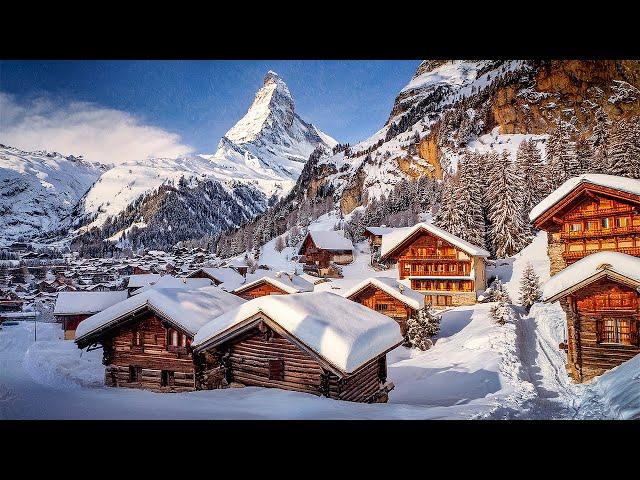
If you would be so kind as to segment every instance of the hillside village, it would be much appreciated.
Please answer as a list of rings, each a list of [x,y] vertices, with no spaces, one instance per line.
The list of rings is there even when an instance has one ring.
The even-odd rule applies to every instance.
[[[275,418],[294,418],[297,401],[311,409],[310,418],[377,416],[392,418],[637,418],[637,387],[628,375],[637,369],[640,269],[637,259],[640,225],[640,181],[595,173],[569,179],[531,210],[530,218],[540,230],[531,245],[512,258],[489,260],[490,253],[426,221],[404,228],[368,226],[365,241],[354,244],[340,231],[329,229],[338,219],[329,213],[312,224],[298,247],[284,247],[276,238],[264,246],[258,262],[245,262],[241,256],[223,261],[201,250],[152,251],[127,259],[37,259],[24,250],[13,263],[39,262],[39,266],[12,266],[5,275],[2,335],[31,332],[36,323],[15,323],[10,320],[28,312],[53,316],[37,326],[46,338],[28,347],[22,367],[36,380],[56,389],[77,389],[99,400],[105,385],[115,390],[151,390],[160,408],[195,403],[192,415],[219,418],[252,418],[240,405],[276,400],[283,394],[262,391],[300,392],[287,400],[294,413],[274,412]],[[309,396],[359,403],[387,403],[389,410],[348,408],[341,413],[324,403],[317,411]],[[119,406],[110,393],[108,403],[92,412],[99,417]],[[536,380],[531,370],[534,365],[554,373]],[[614,402],[603,387],[608,382],[618,385]],[[227,398],[237,413],[219,414]],[[552,380],[557,400],[543,396]],[[36,269],[46,270],[44,280],[35,283]],[[219,391],[221,395],[202,397],[204,391]],[[18,416],[36,414],[18,409]],[[67,411],[64,418],[75,418],[73,411]],[[54,304],[52,311],[39,304]],[[540,365],[542,352],[548,359]]]
[[[155,156],[108,165],[72,155],[0,144],[0,419],[638,419],[640,408],[640,61],[630,60],[424,60],[396,96],[385,124],[358,144],[340,143],[300,116],[288,85],[271,69],[263,77],[249,108],[208,152],[169,158]]]

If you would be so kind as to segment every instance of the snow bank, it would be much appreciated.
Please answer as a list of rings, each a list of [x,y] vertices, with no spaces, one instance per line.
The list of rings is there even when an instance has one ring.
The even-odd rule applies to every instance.
[[[636,195],[640,195],[640,180],[611,175],[601,174],[583,174],[576,177],[570,178],[532,209],[529,215],[530,220],[533,221],[539,217],[550,208],[561,200],[582,184],[587,183],[619,190]]]
[[[547,301],[581,283],[591,279],[595,280],[608,273],[613,273],[618,274],[640,284],[640,258],[635,257],[622,253],[610,251],[601,251],[587,256],[583,258],[559,272],[548,280],[543,287],[543,299]]]
[[[403,284],[397,279],[385,277],[371,277],[361,282],[344,293],[343,296],[347,299],[370,285],[376,287],[416,310],[424,308],[425,298],[423,294],[412,289]]]
[[[170,320],[189,334],[195,335],[200,328],[215,317],[242,304],[246,301],[217,287],[209,286],[191,290],[179,289],[152,289],[134,296],[82,321],[76,330],[76,341],[101,328],[116,324],[119,320],[135,311],[145,308],[150,308],[162,316]]]
[[[620,419],[640,419],[640,354],[596,378],[588,385],[586,394],[580,405],[581,412],[584,417],[592,410],[594,402],[605,408],[610,417]]]
[[[93,350],[89,352],[80,349],[72,342],[57,340],[50,341],[39,341],[32,344],[25,352],[23,367],[36,382],[57,389],[78,389],[84,387],[98,388],[104,386],[104,367],[102,363],[102,349]]]
[[[90,314],[97,313],[117,303],[127,299],[128,295],[127,291],[111,291],[107,292],[62,292],[58,293],[53,314],[61,315],[84,314]]]
[[[381,253],[382,259],[391,252],[398,246],[417,231],[422,229],[452,244],[473,256],[489,257],[490,253],[484,249],[468,242],[430,223],[419,223],[411,227],[399,228],[382,236]]]
[[[211,277],[215,279],[218,283],[237,284],[241,283],[245,278],[232,268],[225,267],[219,268],[212,268],[204,267],[189,275],[189,277],[193,277],[200,272],[202,272]]]
[[[280,295],[260,297],[252,300],[233,310],[226,313],[211,321],[198,332],[192,345],[197,348],[221,335],[252,316],[260,313],[264,314],[343,372],[350,373],[371,359],[402,342],[399,325],[388,317],[338,295],[327,292],[314,292],[291,295]]]

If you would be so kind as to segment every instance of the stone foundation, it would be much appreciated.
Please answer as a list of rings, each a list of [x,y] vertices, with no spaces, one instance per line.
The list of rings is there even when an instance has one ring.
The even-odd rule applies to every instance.
[[[550,275],[552,276],[567,267],[567,263],[561,254],[565,251],[565,246],[560,237],[560,232],[556,233],[548,232],[548,254],[550,261]]]

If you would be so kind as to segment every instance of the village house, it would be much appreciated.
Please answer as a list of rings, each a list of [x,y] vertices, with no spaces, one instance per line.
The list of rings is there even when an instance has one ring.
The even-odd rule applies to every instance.
[[[137,295],[152,289],[165,289],[169,288],[176,289],[192,289],[210,286],[213,284],[211,280],[207,278],[198,278],[176,277],[168,275],[161,276],[157,281],[137,289],[130,294],[133,295]]]
[[[158,274],[136,274],[128,276],[128,281],[126,286],[129,293],[130,294],[143,287],[153,284],[159,280],[161,276]]]
[[[65,340],[72,340],[75,336],[75,330],[80,322],[89,317],[104,310],[109,307],[126,299],[127,295],[127,291],[114,291],[112,292],[59,292],[57,296],[53,314],[57,322],[62,324]]]
[[[551,276],[578,260],[598,251],[616,251],[640,257],[640,180],[601,174],[584,174],[568,180],[532,209],[529,216],[535,227],[548,233],[548,254],[551,259]]]
[[[420,292],[415,291],[393,278],[377,277],[371,277],[361,282],[345,292],[343,296],[348,299],[361,304],[393,319],[400,325],[402,335],[405,335],[407,327],[407,320],[425,307],[425,296]]]
[[[335,294],[327,292],[315,292],[296,295],[267,296],[254,299],[216,318],[200,329],[193,343],[198,389],[215,389],[233,386],[255,386],[298,391],[342,400],[358,402],[386,402],[393,384],[387,381],[386,353],[401,344],[403,340],[397,323],[385,316]]]
[[[115,387],[140,388],[164,392],[179,392],[195,390],[194,366],[192,358],[191,344],[195,335],[202,326],[214,318],[242,304],[244,300],[213,286],[196,289],[152,289],[129,298],[81,322],[76,331],[76,343],[79,348],[89,348],[99,345],[103,347],[105,370],[105,385]]]
[[[300,256],[300,262],[304,263],[303,271],[308,272],[312,272],[320,276],[341,276],[332,268],[332,264],[343,265],[353,262],[353,246],[352,242],[344,237],[343,232],[339,231],[310,231],[306,235],[298,252]]]
[[[373,254],[379,251],[382,244],[382,236],[390,233],[394,231],[395,229],[391,227],[377,226],[370,226],[366,227],[363,235],[367,240],[369,244],[371,253]]]
[[[597,252],[577,261],[553,276],[545,284],[543,290],[543,300],[548,303],[559,301],[566,314],[567,321],[566,342],[560,346],[567,350],[567,368],[572,377],[578,381],[586,381],[630,359],[640,353],[639,333],[640,313],[639,307],[640,287],[640,258],[617,252]]]
[[[232,268],[226,267],[219,267],[215,268],[203,267],[186,276],[189,278],[208,278],[217,286],[224,284],[227,286],[227,291],[232,290],[245,281],[245,277]]]
[[[487,286],[485,266],[489,252],[431,224],[419,223],[411,227],[395,229],[392,233],[383,234],[380,255],[380,262],[396,263],[400,280],[406,279],[413,290],[423,293],[426,297],[425,301],[436,308],[474,304],[477,300],[477,292],[485,290]]]
[[[279,271],[279,272],[263,272],[248,275],[245,283],[235,288],[232,292],[236,295],[248,300],[268,295],[283,295],[314,291],[314,285],[293,273]]]

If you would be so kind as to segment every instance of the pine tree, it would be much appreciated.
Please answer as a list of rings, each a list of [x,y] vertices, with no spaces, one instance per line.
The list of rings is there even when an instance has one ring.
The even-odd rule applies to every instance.
[[[407,320],[407,331],[405,337],[405,345],[413,348],[417,348],[424,351],[429,349],[433,344],[430,338],[438,333],[440,329],[440,317],[430,306],[426,306],[418,311]]]
[[[500,259],[514,254],[524,247],[528,239],[528,226],[524,221],[522,213],[523,211],[520,187],[522,180],[509,158],[508,152],[504,151],[489,171],[489,183],[491,187],[488,191],[488,216],[490,224],[489,237],[489,244],[494,255]]]
[[[546,149],[547,177],[550,182],[551,190],[556,188],[570,178],[580,174],[580,166],[575,149],[575,140],[573,136],[576,128],[569,122],[559,120],[549,136]]]
[[[511,301],[510,297],[504,285],[500,279],[496,277],[491,283],[489,287],[485,293],[489,302],[503,302],[510,303]]]
[[[443,187],[440,207],[433,222],[441,228],[459,237],[462,232],[462,223],[461,212],[459,208],[458,195],[459,191],[457,177],[447,174],[443,181]]]
[[[493,320],[498,324],[503,325],[508,322],[512,322],[515,318],[513,310],[509,304],[503,301],[500,301],[490,309],[490,315]]]
[[[637,119],[622,120],[616,124],[612,125],[610,132],[610,140],[609,149],[607,153],[607,167],[605,173],[633,178],[640,178],[640,130]]]
[[[466,155],[465,159],[459,163],[459,174],[458,191],[456,197],[457,205],[456,207],[460,215],[460,226],[458,236],[471,243],[483,247],[486,245],[486,240],[485,221],[483,209],[482,169],[478,161],[478,156],[472,153]]]
[[[539,278],[534,269],[532,264],[528,262],[524,270],[520,285],[520,299],[519,297],[520,304],[529,310],[533,304],[539,300],[541,296],[540,283]]]
[[[611,122],[604,111],[601,108],[596,111],[594,125],[591,136],[588,139],[591,151],[591,155],[589,168],[589,172],[596,173],[604,173],[608,165],[609,135],[609,131]]]
[[[540,202],[547,194],[547,189],[546,180],[544,175],[545,171],[541,155],[533,140],[523,140],[520,144],[516,155],[515,170],[519,172],[521,181],[520,190],[522,197],[522,210],[523,222],[529,224],[528,215],[532,208]]]

